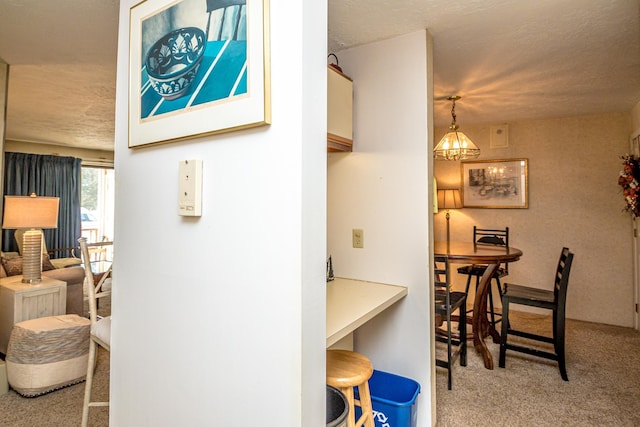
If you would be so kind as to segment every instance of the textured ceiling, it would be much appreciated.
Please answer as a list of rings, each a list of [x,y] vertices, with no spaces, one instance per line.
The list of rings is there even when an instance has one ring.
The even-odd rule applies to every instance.
[[[434,86],[436,126],[446,126],[450,120],[450,102],[445,99],[453,93],[464,97],[456,106],[459,123],[504,123],[514,120],[629,111],[640,99],[640,0],[329,0],[329,50],[335,52],[359,45],[426,28],[430,29],[434,43]],[[0,0],[0,58],[10,65],[6,139],[112,150],[114,135],[114,101],[118,0]]]
[[[334,51],[427,27],[434,38],[434,110],[436,126],[446,126],[451,120],[450,111],[451,103],[445,99],[451,95],[463,96],[456,106],[459,123],[505,123],[512,120],[560,117],[608,112],[628,112],[640,99],[640,0],[405,0],[393,2],[382,0],[329,0],[329,47]]]
[[[119,0],[0,0],[0,59],[10,64],[6,132],[6,138],[12,140],[51,143],[59,145],[107,150],[113,150],[114,139],[115,89],[115,70],[117,46],[117,31]]]

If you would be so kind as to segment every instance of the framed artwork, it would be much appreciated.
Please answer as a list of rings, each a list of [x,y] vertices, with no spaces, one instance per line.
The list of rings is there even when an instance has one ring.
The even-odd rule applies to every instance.
[[[528,159],[507,159],[501,160],[467,161],[461,162],[462,202],[464,208],[528,208]]]
[[[193,137],[270,124],[269,12],[267,0],[144,0],[130,8],[129,59],[129,147],[133,148],[161,142],[170,142]]]

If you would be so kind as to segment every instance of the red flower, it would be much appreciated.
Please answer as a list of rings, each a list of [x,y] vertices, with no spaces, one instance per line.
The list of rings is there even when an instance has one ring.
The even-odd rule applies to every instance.
[[[618,179],[618,183],[622,188],[625,201],[625,210],[631,213],[634,218],[640,217],[640,204],[638,200],[638,188],[640,181],[640,173],[639,160],[632,155],[628,155],[620,157],[623,161],[623,168]]]

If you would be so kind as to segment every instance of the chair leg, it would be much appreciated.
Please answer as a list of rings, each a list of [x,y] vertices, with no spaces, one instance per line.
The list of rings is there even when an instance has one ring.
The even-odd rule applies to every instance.
[[[97,351],[97,344],[90,338],[90,343],[86,377],[84,399],[83,403],[82,420],[81,427],[88,427],[89,404],[91,400],[91,396],[93,377],[95,366]]]
[[[460,331],[460,343],[461,347],[460,356],[460,366],[467,366],[467,332],[466,323],[464,317],[461,313],[459,324],[464,325]],[[458,309],[462,312],[464,307],[462,306]]]
[[[354,395],[354,391],[353,387],[345,387],[341,389],[347,400],[349,408],[348,412],[347,423],[347,427],[354,427],[355,423],[355,412]]]
[[[501,285],[500,278],[498,277],[495,278],[497,285],[497,286],[499,293],[500,298],[502,298],[503,294],[503,290]]]
[[[358,426],[358,424],[364,427],[375,427],[374,423],[372,406],[369,386],[367,380],[364,383],[358,386],[359,396],[359,404],[361,408],[362,414],[361,419],[356,423],[356,427]]]
[[[467,322],[467,315],[471,310],[467,310],[466,304],[465,302],[464,309],[460,311],[461,315],[458,327],[459,332],[463,326],[466,327]],[[469,293],[470,284],[472,276],[468,274],[468,277],[465,288],[465,294],[468,295]],[[477,289],[477,284],[476,287]]]
[[[452,359],[452,335],[451,318],[451,314],[448,310],[447,317],[447,360],[448,382],[448,390],[452,390],[452,370],[453,366]],[[459,332],[462,334],[462,331]],[[466,331],[466,325],[465,328]]]
[[[489,298],[490,316],[491,320],[491,324],[494,329],[496,328],[495,313],[494,309],[493,294],[491,286],[491,278],[490,280],[488,294]]]
[[[509,298],[502,298],[502,314],[501,337],[499,359],[499,367],[505,368],[506,350],[509,322],[508,318],[509,316]]]
[[[566,369],[565,354],[565,325],[564,312],[560,315],[556,312],[553,313],[554,325],[554,346],[556,354],[558,359],[558,363],[561,376],[564,381],[568,381],[568,377]]]

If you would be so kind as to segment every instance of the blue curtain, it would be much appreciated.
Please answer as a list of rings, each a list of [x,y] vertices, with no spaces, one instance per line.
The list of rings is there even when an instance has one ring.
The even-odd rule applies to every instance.
[[[45,241],[48,249],[77,247],[78,239],[81,235],[80,199],[81,195],[81,158],[6,152],[5,157],[4,180],[4,195],[14,195],[25,196],[35,193],[39,196],[51,196],[60,198],[58,221],[58,228],[44,230]],[[14,236],[14,230],[3,230],[2,251],[18,251]],[[53,255],[62,257],[69,256],[65,252]]]

